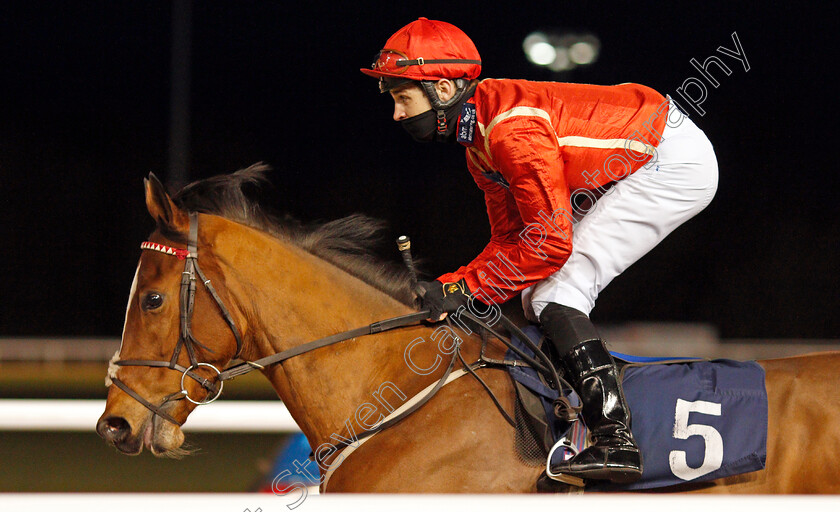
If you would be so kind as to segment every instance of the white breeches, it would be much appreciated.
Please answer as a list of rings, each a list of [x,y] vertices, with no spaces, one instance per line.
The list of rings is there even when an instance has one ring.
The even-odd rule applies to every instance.
[[[599,294],[612,280],[653,248],[676,228],[708,206],[716,192],[718,181],[718,166],[712,145],[702,131],[685,115],[672,115],[663,132],[662,140],[653,159],[634,173],[618,182],[602,196],[573,228],[573,247],[571,255],[563,267],[552,275],[523,291],[522,300],[526,316],[536,321],[542,310],[551,302],[574,308],[589,315]],[[679,113],[671,109],[668,114]]]

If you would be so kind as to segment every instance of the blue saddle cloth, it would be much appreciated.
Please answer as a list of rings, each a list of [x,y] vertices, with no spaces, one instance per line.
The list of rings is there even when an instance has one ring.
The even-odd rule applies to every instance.
[[[613,353],[614,357],[630,363],[622,370],[624,391],[632,416],[632,432],[642,452],[644,465],[642,480],[626,485],[596,483],[588,484],[587,490],[620,491],[657,488],[692,482],[701,482],[763,469],[765,465],[768,411],[763,368],[756,363],[727,360],[675,360],[667,358],[642,358]],[[514,367],[509,369],[512,377],[542,398],[556,441],[568,432],[568,425],[564,425],[551,414],[551,404],[558,393],[542,384],[534,370],[526,367]],[[540,332],[536,327],[530,326],[523,330],[535,343],[539,344]],[[528,353],[529,349],[514,338],[518,347]],[[569,398],[573,403],[580,403],[574,394]],[[508,350],[507,358],[515,359],[516,355]],[[555,456],[562,459],[562,450],[556,450]]]

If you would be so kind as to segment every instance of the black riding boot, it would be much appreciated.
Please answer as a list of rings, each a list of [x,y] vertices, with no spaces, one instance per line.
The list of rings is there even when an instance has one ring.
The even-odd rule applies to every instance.
[[[607,480],[616,483],[629,483],[638,480],[642,473],[642,456],[630,430],[631,418],[614,361],[586,315],[571,308],[552,304],[540,315],[546,334],[558,347],[568,379],[581,399],[583,420],[589,430],[592,444],[571,459],[551,466],[551,473],[569,475],[584,479]],[[585,341],[577,341],[569,351],[569,342],[576,337],[583,337]]]
[[[583,407],[582,416],[591,436],[592,444],[570,460],[553,465],[550,471],[586,479],[607,480],[616,483],[629,483],[640,479],[642,471],[642,461],[641,454],[630,429],[631,418],[618,377],[617,367],[600,339],[593,339],[580,344],[562,358],[567,368],[571,383],[581,399]]]

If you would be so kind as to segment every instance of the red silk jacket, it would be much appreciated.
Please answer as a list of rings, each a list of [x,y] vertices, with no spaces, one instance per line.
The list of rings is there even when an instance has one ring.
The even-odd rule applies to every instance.
[[[519,291],[547,277],[561,268],[572,252],[572,209],[570,198],[575,191],[595,189],[633,173],[652,158],[659,143],[668,112],[668,100],[654,90],[638,84],[623,84],[614,86],[487,79],[478,84],[475,94],[466,104],[459,119],[458,139],[466,148],[468,169],[479,187],[484,191],[491,232],[490,243],[471,263],[437,279],[445,283],[464,279],[472,292],[485,303],[506,301]]]

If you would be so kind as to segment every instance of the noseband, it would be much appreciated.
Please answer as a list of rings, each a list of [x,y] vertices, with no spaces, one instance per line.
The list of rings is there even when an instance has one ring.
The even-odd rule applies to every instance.
[[[180,335],[170,361],[152,360],[119,360],[112,363],[121,366],[139,366],[167,368],[181,372],[180,390],[165,397],[160,405],[153,405],[115,376],[111,377],[111,381],[133,398],[157,415],[179,426],[183,425],[161,409],[165,404],[174,400],[186,399],[197,406],[214,402],[221,395],[224,380],[218,378],[222,372],[211,364],[198,361],[196,355],[196,345],[210,352],[214,351],[194,338],[191,327],[197,285],[196,278],[200,279],[218,307],[223,318],[232,332],[237,344],[235,359],[242,350],[242,338],[232,317],[209,280],[205,276],[198,263],[197,239],[198,231],[197,215],[191,212],[188,249],[179,249],[148,241],[141,243],[141,249],[156,251],[175,256],[185,261],[185,267],[182,273],[180,291]],[[188,375],[209,392],[209,397],[202,400],[196,400],[191,397],[185,387],[185,379]],[[218,386],[194,372],[202,366],[215,371]],[[177,362],[183,348],[187,350],[190,366],[185,368]]]

